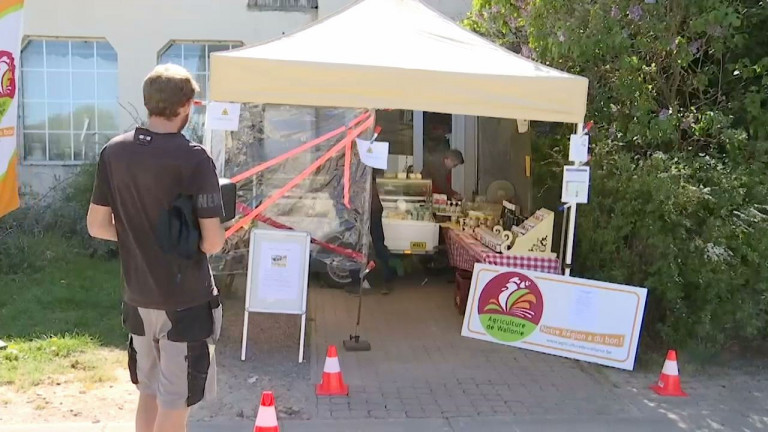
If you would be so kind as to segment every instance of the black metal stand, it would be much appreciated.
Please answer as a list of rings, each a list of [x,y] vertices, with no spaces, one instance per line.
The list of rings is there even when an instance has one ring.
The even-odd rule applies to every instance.
[[[361,338],[359,334],[359,328],[361,320],[362,301],[363,293],[362,295],[364,281],[371,270],[367,268],[361,272],[358,293],[358,306],[356,323],[354,333],[350,335],[348,340],[343,340],[343,346],[346,351],[353,352],[371,351],[371,344],[367,341]]]
[[[564,251],[567,232],[566,228],[568,212],[572,210],[568,207],[564,205],[561,227],[561,232],[560,243],[559,254],[558,258],[560,259],[562,270],[566,267]]]

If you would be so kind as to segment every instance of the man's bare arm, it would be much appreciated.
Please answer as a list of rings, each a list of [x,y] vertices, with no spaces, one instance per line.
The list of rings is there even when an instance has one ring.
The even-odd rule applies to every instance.
[[[113,213],[111,207],[107,207],[93,204],[90,204],[87,216],[87,226],[89,234],[95,238],[112,241],[117,241],[117,234],[114,221]]]
[[[225,243],[225,232],[219,217],[214,218],[203,218],[199,219],[201,235],[200,249],[209,256],[220,251],[223,247]]]

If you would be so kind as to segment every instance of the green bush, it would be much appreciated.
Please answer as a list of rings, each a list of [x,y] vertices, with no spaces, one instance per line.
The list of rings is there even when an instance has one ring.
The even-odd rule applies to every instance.
[[[569,3],[561,0],[476,0],[466,26],[526,56],[566,71],[586,76],[590,81],[587,120],[596,121],[592,134],[592,187],[589,204],[579,207],[574,273],[585,277],[648,287],[649,297],[644,329],[646,336],[677,346],[692,344],[713,350],[732,342],[766,340],[768,328],[768,179],[764,172],[768,161],[768,45],[768,9],[761,0],[725,0],[679,1],[599,0]],[[534,143],[534,183],[545,191],[548,206],[556,205],[568,139],[566,128],[556,127],[548,134],[537,134]]]
[[[117,256],[116,243],[92,239],[87,232],[86,219],[95,172],[95,165],[89,164],[81,167],[75,175],[49,200],[39,202],[23,207],[0,219],[0,274],[27,274],[38,271],[50,260],[63,253],[79,253],[100,258],[113,258]]]
[[[764,338],[768,323],[768,207],[764,166],[735,167],[705,156],[657,153],[647,158],[636,158],[622,152],[594,160],[593,186],[590,205],[580,206],[577,241],[576,273],[593,278],[649,287],[645,329],[670,344],[681,346],[691,343],[704,348],[717,349],[729,343]]]

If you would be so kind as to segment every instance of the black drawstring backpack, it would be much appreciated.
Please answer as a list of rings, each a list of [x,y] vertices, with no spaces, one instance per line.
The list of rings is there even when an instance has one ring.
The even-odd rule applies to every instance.
[[[161,214],[156,230],[157,239],[161,249],[166,253],[188,260],[198,257],[203,253],[200,249],[201,233],[198,219],[196,215],[193,196],[187,195],[179,195],[167,210]]]

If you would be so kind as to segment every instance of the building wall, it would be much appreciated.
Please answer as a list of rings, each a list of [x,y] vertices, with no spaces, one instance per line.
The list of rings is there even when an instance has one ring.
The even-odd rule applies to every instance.
[[[130,103],[143,111],[143,103],[140,87],[145,76],[157,63],[159,52],[172,40],[199,41],[240,41],[246,44],[261,42],[300,28],[316,19],[316,12],[247,11],[245,0],[183,0],[25,0],[24,36],[106,38],[118,54],[119,99],[121,103]],[[124,112],[120,123],[127,128],[131,125],[131,117]]]
[[[471,9],[472,5],[472,0],[421,0],[425,3],[448,17],[458,21],[464,18]],[[323,18],[338,11],[351,3],[349,0],[318,0],[318,12],[319,18]]]
[[[141,90],[141,83],[148,72],[156,65],[159,54],[171,41],[194,42],[241,42],[245,45],[259,43],[301,29],[321,17],[326,16],[349,4],[350,0],[318,0],[318,8],[299,11],[249,10],[245,0],[26,0],[24,11],[24,37],[29,38],[91,38],[106,39],[118,54],[118,100],[122,106],[134,106],[141,116],[145,115]],[[19,172],[23,193],[42,194],[74,170],[73,166],[54,162],[21,162]],[[448,16],[459,20],[471,9],[471,0],[427,0],[426,2]],[[118,121],[121,130],[127,130],[136,123],[129,112],[121,109]]]

